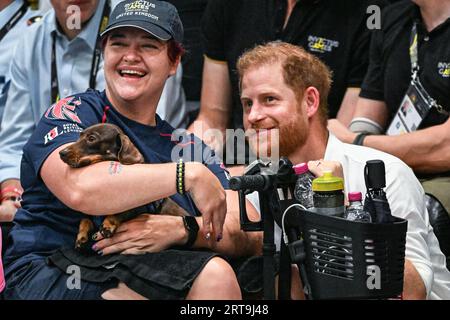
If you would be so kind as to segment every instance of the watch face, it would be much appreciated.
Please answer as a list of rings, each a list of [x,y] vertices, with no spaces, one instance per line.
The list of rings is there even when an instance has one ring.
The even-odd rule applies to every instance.
[[[199,226],[194,216],[184,216],[183,219],[185,227],[188,232],[188,239],[185,245],[186,248],[191,248],[195,242],[197,238],[197,235],[199,230]]]
[[[199,226],[195,218],[196,217],[190,216],[186,216],[185,218],[184,216],[185,225],[187,229],[187,230],[191,231],[198,232],[199,228]]]

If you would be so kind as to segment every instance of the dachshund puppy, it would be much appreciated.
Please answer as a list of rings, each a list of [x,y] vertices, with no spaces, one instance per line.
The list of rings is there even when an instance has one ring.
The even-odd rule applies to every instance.
[[[84,130],[80,135],[79,140],[60,151],[60,159],[73,168],[79,168],[103,161],[117,161],[125,165],[144,163],[144,157],[132,143],[119,127],[112,124],[105,123],[94,125]],[[108,215],[100,228],[100,233],[106,238],[111,237],[122,222],[131,219],[137,215],[133,209],[125,212],[114,215]],[[89,241],[89,235],[94,228],[93,222],[89,219],[85,218],[80,222],[79,231],[76,241],[75,247],[80,250],[83,245]],[[168,197],[162,201],[158,207],[159,213],[179,216],[188,215],[186,211]]]

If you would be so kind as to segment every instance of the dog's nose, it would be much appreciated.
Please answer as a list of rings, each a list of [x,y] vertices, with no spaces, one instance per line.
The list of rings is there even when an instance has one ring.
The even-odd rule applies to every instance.
[[[59,152],[61,158],[63,159],[67,157],[69,153],[69,152],[68,148],[66,148],[62,150]]]

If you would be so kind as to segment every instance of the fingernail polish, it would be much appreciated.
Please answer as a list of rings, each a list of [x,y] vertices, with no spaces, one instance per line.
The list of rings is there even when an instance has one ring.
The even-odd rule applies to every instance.
[[[97,251],[98,250],[97,245],[98,244],[94,244],[91,248],[93,249],[91,250]]]
[[[223,238],[222,234],[219,234],[216,239],[217,242],[220,242],[222,239]]]

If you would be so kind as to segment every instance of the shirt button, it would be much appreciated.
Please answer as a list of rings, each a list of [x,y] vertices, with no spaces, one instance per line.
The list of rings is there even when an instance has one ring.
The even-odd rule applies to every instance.
[[[64,89],[63,92],[64,96],[68,95],[69,90],[68,89]]]
[[[425,36],[424,39],[424,41],[429,41],[429,36]]]

